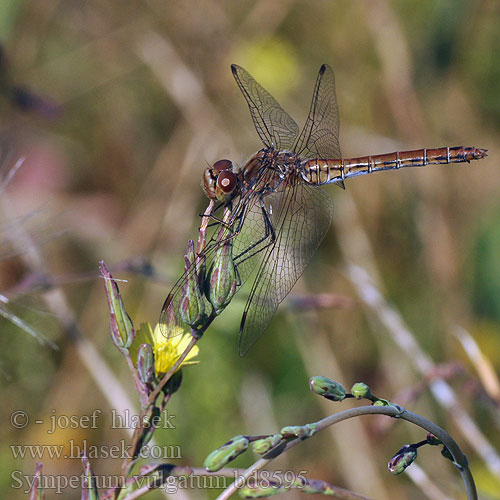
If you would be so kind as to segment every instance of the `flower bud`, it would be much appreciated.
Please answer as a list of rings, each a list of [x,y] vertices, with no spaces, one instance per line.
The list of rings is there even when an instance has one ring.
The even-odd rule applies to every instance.
[[[261,487],[257,486],[253,487],[246,486],[238,490],[238,494],[241,498],[246,499],[250,499],[263,498],[273,496],[280,493],[286,492],[287,490],[286,488],[277,486],[271,486]]]
[[[99,493],[97,487],[96,478],[93,471],[89,461],[86,455],[82,455],[83,473],[82,496],[82,500],[99,500]]]
[[[143,384],[147,385],[153,383],[154,373],[154,358],[153,349],[151,345],[147,343],[142,343],[139,348],[137,355],[137,369],[139,378]]]
[[[374,406],[389,407],[393,407],[399,410],[399,411],[403,411],[404,409],[398,405],[390,402],[389,400],[381,398],[376,398],[374,401]]]
[[[208,287],[209,285],[208,297],[214,309],[215,314],[219,315],[229,303],[234,295],[237,286],[236,271],[232,256],[232,240],[224,244],[216,251],[212,265],[209,274]]]
[[[442,444],[441,440],[438,438],[433,434],[429,432],[426,437],[427,443],[428,444],[432,446],[436,446]]]
[[[185,257],[185,282],[179,302],[179,314],[182,320],[190,326],[194,328],[204,320],[205,316],[205,303],[200,290],[200,280],[196,266],[197,266],[194,250],[194,243],[190,239]]]
[[[252,442],[251,445],[254,452],[260,455],[265,455],[269,450],[273,448],[281,442],[282,438],[281,434],[275,434],[266,438],[260,439]]]
[[[248,438],[245,436],[239,435],[234,437],[229,441],[215,450],[205,459],[204,464],[205,469],[209,472],[216,472],[225,466],[225,465],[233,460],[248,449],[249,443]]]
[[[370,388],[364,383],[361,382],[354,384],[351,389],[351,392],[353,396],[357,399],[370,398],[371,396]]]
[[[332,401],[342,401],[346,396],[346,391],[344,387],[339,383],[327,377],[321,376],[315,376],[310,379],[309,384],[311,391],[324,397]]]
[[[394,455],[388,463],[388,469],[391,474],[397,475],[403,472],[406,468],[410,466],[417,457],[417,449],[410,445],[406,445],[400,449],[396,455]]]
[[[280,431],[281,435],[285,438],[297,437],[303,439],[313,436],[317,430],[317,424],[307,424],[303,426],[289,426],[283,427]]]
[[[162,390],[164,394],[174,394],[180,387],[182,380],[182,370],[180,369],[174,373],[165,385]]]
[[[446,446],[443,446],[443,448],[441,451],[441,455],[454,463],[455,463],[455,461],[451,453]]]
[[[143,447],[149,443],[160,421],[161,417],[161,410],[156,406],[151,408],[149,412],[143,417],[142,422],[142,430],[139,438],[136,444],[136,448],[132,450],[132,457],[135,461]]]
[[[110,325],[112,340],[115,346],[121,350],[127,351],[133,342],[135,335],[135,331],[131,320],[126,311],[116,282],[113,278],[103,261],[100,261],[100,268],[101,274],[104,278],[105,288],[108,304],[110,311]]]
[[[314,494],[321,494],[325,496],[331,496],[335,497],[338,493],[330,484],[320,480],[310,480],[306,482],[303,479],[302,483],[297,486],[300,490],[301,493]]]

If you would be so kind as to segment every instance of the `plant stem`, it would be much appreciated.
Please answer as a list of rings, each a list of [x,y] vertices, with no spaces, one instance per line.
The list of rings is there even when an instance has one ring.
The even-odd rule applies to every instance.
[[[449,434],[443,429],[432,422],[410,411],[404,409],[401,411],[394,407],[370,406],[364,406],[346,410],[329,416],[316,422],[317,428],[317,432],[324,429],[329,426],[351,418],[366,415],[379,414],[401,419],[412,423],[435,435],[446,447],[450,452],[453,457],[456,466],[460,472],[466,488],[468,500],[477,500],[477,493],[474,481],[468,465],[467,459],[457,444]],[[237,489],[244,485],[245,481],[272,461],[275,457],[271,458],[263,458],[258,460],[239,477],[234,483],[218,496],[216,500],[227,500],[235,493]],[[293,447],[304,439],[298,438],[287,443],[282,453]]]
[[[215,473],[206,472],[206,469],[198,467],[192,467],[174,466],[164,478],[163,482],[159,480],[141,487],[124,497],[123,500],[134,500],[142,496],[156,488],[160,488],[166,481],[168,477],[218,477],[235,478],[245,473],[244,469],[230,468],[225,468]],[[305,478],[305,485],[320,484],[327,484],[330,489],[335,492],[335,498],[342,500],[369,500],[368,498],[345,489],[337,487],[323,481],[315,480],[308,480]],[[110,498],[109,493],[106,493],[101,500],[106,500]],[[140,476],[128,479],[132,483]],[[281,474],[277,474],[276,477],[281,477]],[[160,466],[155,470],[161,470]]]

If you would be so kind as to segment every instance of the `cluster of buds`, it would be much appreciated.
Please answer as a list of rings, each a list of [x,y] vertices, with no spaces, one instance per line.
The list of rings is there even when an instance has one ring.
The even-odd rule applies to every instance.
[[[346,390],[340,383],[324,376],[314,376],[310,379],[309,384],[311,391],[331,401],[340,402],[347,398],[366,399],[370,401],[376,406],[387,406],[396,408],[400,412],[405,411],[399,405],[392,403],[386,399],[380,398],[372,394],[368,385],[362,382],[355,383],[351,388],[351,392],[349,394]]]
[[[167,338],[162,335],[158,327],[153,330],[149,324],[144,324],[136,331],[130,318],[125,309],[118,286],[103,261],[101,264],[101,273],[104,279],[106,292],[110,313],[110,326],[112,341],[124,356],[131,370],[141,402],[143,409],[150,406],[149,396],[154,392],[160,380],[177,362],[189,342],[184,335],[178,335],[175,331]],[[191,359],[198,354],[198,348],[194,346],[162,388],[163,395],[172,394],[179,388],[182,378],[181,366],[197,363]],[[168,310],[169,318],[173,322],[169,325],[183,333],[181,327],[171,325],[176,325],[175,315]],[[183,310],[185,314],[191,315],[197,314],[191,306]],[[192,244],[188,250],[194,255]],[[193,286],[193,290],[198,288]]]
[[[249,436],[239,435],[234,437],[226,443],[215,450],[205,459],[204,464],[205,469],[210,472],[216,472],[243,453],[250,447],[256,453],[266,458],[277,457],[285,448],[286,444],[290,441],[297,439],[303,440],[313,436],[317,431],[317,424],[308,424],[301,426],[286,426],[282,428],[278,434],[263,436]]]
[[[193,241],[189,240],[185,258],[185,266],[182,287],[179,291],[174,290],[167,298],[163,307],[161,322],[163,335],[170,338],[181,333],[188,333],[182,328],[183,324],[189,326],[191,335],[200,337],[213,319],[225,309],[232,299],[237,289],[238,273],[233,258],[233,236],[230,219],[233,212],[227,207],[214,243],[216,247],[208,271],[206,267],[206,258],[205,251],[207,247],[206,234],[207,227],[212,215],[213,203],[212,201],[203,217],[196,249]]]

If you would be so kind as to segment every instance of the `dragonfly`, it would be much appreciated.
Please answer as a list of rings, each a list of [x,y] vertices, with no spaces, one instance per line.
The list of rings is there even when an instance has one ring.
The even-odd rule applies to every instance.
[[[467,162],[487,157],[487,149],[459,146],[396,152],[347,159],[342,157],[339,142],[339,120],[334,73],[330,66],[323,64],[319,70],[307,119],[301,131],[294,120],[262,86],[243,67],[232,65],[232,73],[248,105],[255,129],[264,146],[240,168],[228,159],[219,160],[204,171],[203,187],[207,196],[217,204],[209,216],[214,230],[203,251],[187,264],[185,271],[166,298],[160,317],[160,330],[168,337],[196,328],[196,322],[206,321],[208,312],[193,320],[186,319],[186,302],[193,291],[193,278],[203,306],[213,310],[214,305],[209,303],[209,288],[217,255],[225,250],[236,276],[234,289],[238,289],[253,274],[253,279],[240,324],[238,349],[242,357],[267,329],[279,306],[301,275],[329,229],[333,214],[333,204],[329,194],[321,186],[333,184],[344,188],[346,179],[380,171],[440,164]]]

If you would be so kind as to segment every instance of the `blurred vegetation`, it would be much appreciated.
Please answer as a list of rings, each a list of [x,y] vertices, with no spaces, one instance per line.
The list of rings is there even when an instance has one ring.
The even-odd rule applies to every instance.
[[[365,267],[372,276],[380,276],[379,287],[438,367],[455,366],[443,375],[459,396],[459,401],[500,454],[499,392],[495,392],[495,377],[486,380],[479,364],[473,364],[454,334],[458,326],[470,332],[497,373],[500,368],[500,41],[500,6],[492,0],[376,0],[370,2],[285,0],[180,2],[157,0],[59,1],[49,0],[15,0],[0,6],[0,41],[4,49],[0,69],[0,169],[4,180],[20,157],[25,161],[2,192],[1,291],[9,301],[4,308],[60,347],[54,351],[3,318],[0,339],[2,390],[0,444],[0,496],[11,499],[24,498],[22,490],[11,489],[13,470],[32,475],[36,460],[13,459],[10,444],[66,444],[70,439],[110,445],[128,437],[123,430],[108,428],[112,405],[99,364],[83,359],[82,338],[92,343],[133,399],[133,385],[109,338],[106,300],[97,262],[103,258],[116,278],[129,280],[120,287],[133,322],[155,321],[167,292],[181,272],[187,239],[195,236],[206,201],[199,184],[204,166],[226,156],[240,165],[261,146],[229,67],[234,62],[249,70],[301,124],[306,116],[317,71],[324,61],[334,67],[341,120],[341,143],[345,157],[424,147],[463,145],[488,148],[490,156],[481,162],[367,176],[348,182],[346,192],[328,187],[336,202],[335,222],[308,270],[291,294],[332,294],[350,299],[348,307],[301,311],[285,302],[264,338],[243,359],[237,356],[237,333],[246,292],[242,291],[200,342],[200,365],[185,370],[183,384],[169,407],[177,428],[159,434],[157,442],[181,446],[183,464],[199,466],[210,451],[236,434],[271,433],[285,425],[304,424],[336,410],[335,405],[323,406],[307,387],[308,376],[324,374],[348,386],[360,379],[370,384],[377,395],[397,400],[413,388],[414,396],[399,402],[448,429],[467,453],[481,493],[500,499],[500,470],[496,475],[454,423],[452,412],[440,407],[426,384],[442,372],[422,376],[363,300],[347,271],[349,264]],[[376,498],[421,498],[423,494],[413,482],[387,475],[386,462],[404,443],[425,438],[412,435],[409,427],[368,418],[309,441],[276,462],[276,468],[308,471],[308,477],[322,479]],[[453,498],[461,496],[459,476],[445,460],[428,450],[419,463],[439,488]],[[98,429],[69,429],[47,434],[50,415],[88,415],[97,407],[104,412]],[[80,474],[80,460],[43,458],[45,474]],[[120,461],[93,460],[94,471],[101,475],[119,473]],[[9,416],[22,408],[32,419],[26,429],[14,429]],[[217,491],[186,491],[193,498],[215,498]],[[64,499],[80,499],[80,491],[67,489]],[[250,465],[245,456],[235,466]]]

